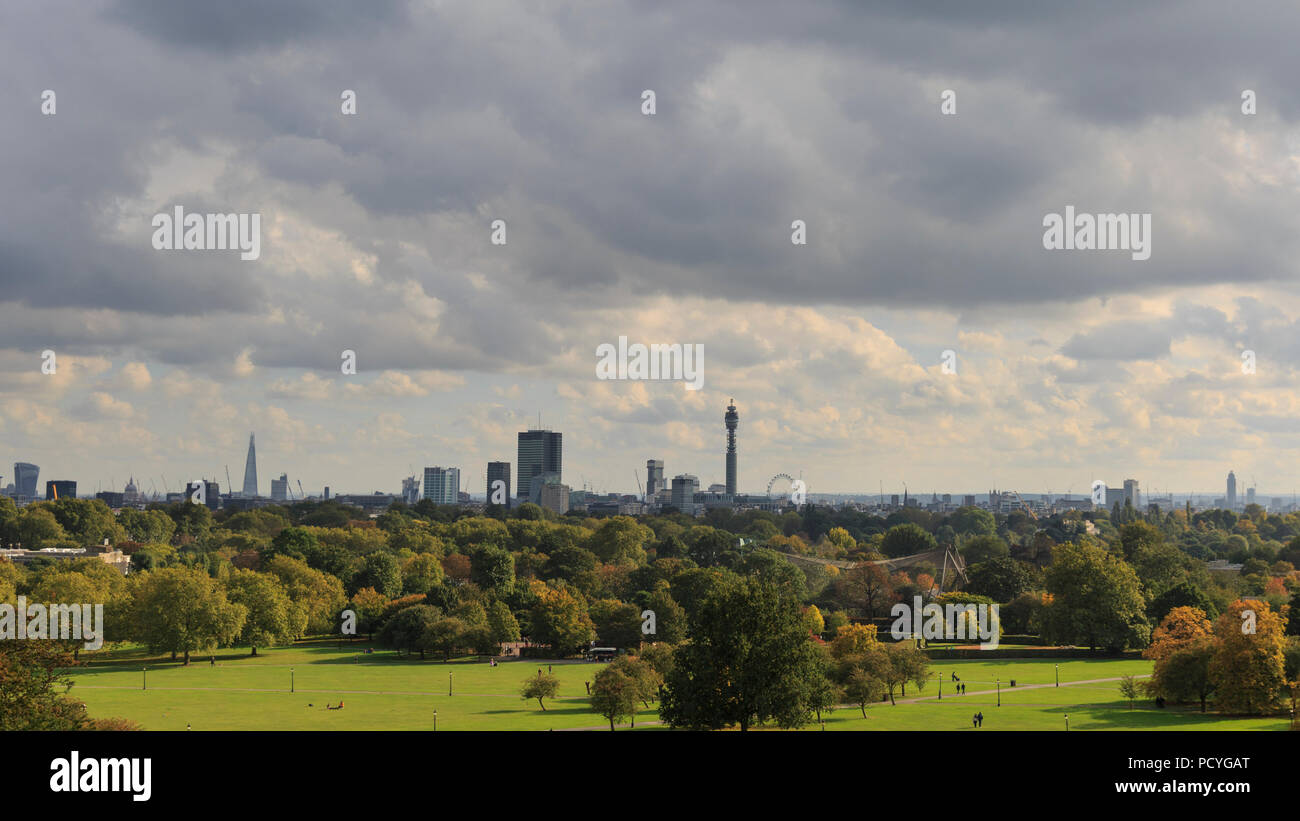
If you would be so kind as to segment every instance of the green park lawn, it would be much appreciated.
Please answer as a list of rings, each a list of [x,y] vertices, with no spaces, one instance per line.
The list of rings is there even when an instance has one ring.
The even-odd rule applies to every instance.
[[[194,657],[189,667],[129,649],[96,654],[91,664],[74,669],[72,694],[86,703],[93,717],[126,717],[151,730],[275,730],[433,730],[435,710],[439,730],[558,730],[609,726],[588,704],[585,685],[602,665],[588,662],[551,662],[551,672],[561,680],[560,698],[546,703],[546,711],[517,695],[523,680],[548,663],[529,660],[502,662],[495,667],[476,659],[421,660],[378,649],[367,656],[364,644],[320,642],[260,650],[256,658],[241,650],[220,650],[213,667],[206,657]],[[1227,718],[1182,707],[1159,709],[1142,700],[1131,711],[1114,681],[1085,683],[1089,680],[1150,673],[1150,662],[1141,659],[1059,660],[1061,688],[1054,687],[1057,661],[1024,659],[934,661],[932,671],[943,678],[943,699],[938,699],[938,681],[932,680],[920,694],[910,685],[895,707],[886,702],[867,706],[865,719],[857,707],[842,707],[825,716],[826,730],[1061,730],[1070,715],[1070,730],[1286,729],[1285,718]],[[648,708],[637,715],[637,728],[656,728],[657,712]],[[968,695],[956,696],[949,676],[955,672],[967,686]],[[986,715],[982,729],[971,728],[971,715],[980,710]],[[1000,679],[1003,705],[998,707],[995,691]],[[343,699],[344,710],[325,710]]]

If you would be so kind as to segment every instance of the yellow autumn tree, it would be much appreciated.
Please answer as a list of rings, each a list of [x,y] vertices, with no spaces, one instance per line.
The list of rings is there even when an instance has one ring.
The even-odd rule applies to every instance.
[[[1144,658],[1156,660],[1157,666],[1174,652],[1194,643],[1198,638],[1212,635],[1212,626],[1202,609],[1185,606],[1172,608],[1152,634],[1152,643],[1142,653]]]
[[[850,624],[839,628],[830,646],[832,656],[838,660],[851,656],[863,654],[878,644],[877,637],[877,626],[869,624]]]
[[[1208,669],[1214,686],[1216,706],[1223,712],[1253,714],[1265,713],[1274,710],[1285,690],[1284,659],[1285,642],[1281,617],[1271,609],[1267,602],[1261,600],[1243,601],[1235,601],[1215,622],[1214,631],[1217,647]]]

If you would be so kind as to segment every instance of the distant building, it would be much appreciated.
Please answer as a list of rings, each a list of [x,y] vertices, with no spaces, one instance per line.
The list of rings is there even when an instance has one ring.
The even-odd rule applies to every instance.
[[[358,507],[369,513],[375,513],[387,509],[398,497],[377,491],[372,494],[343,494],[335,497],[335,501],[341,504]]]
[[[493,503],[494,492],[494,485],[499,482],[504,482],[504,505],[508,508],[513,507],[513,502],[511,494],[511,462],[494,461],[487,464],[486,481],[486,500],[489,504]]]
[[[1230,471],[1227,478],[1226,505],[1228,509],[1235,510],[1237,506],[1236,479],[1234,473]]]
[[[672,479],[670,504],[681,512],[693,516],[695,512],[695,495],[699,489],[699,478],[690,474],[679,474]]]
[[[219,483],[200,479],[197,483],[193,482],[187,483],[185,493],[181,501],[193,501],[196,492],[202,483],[204,494],[204,502],[207,507],[214,511],[218,509],[221,501],[220,496]]]
[[[1140,493],[1138,480],[1134,479],[1126,479],[1123,483],[1123,488],[1124,500],[1122,504],[1126,503],[1131,504],[1134,509],[1140,510]]]
[[[725,471],[725,493],[730,496],[735,496],[737,492],[737,465],[736,432],[738,425],[738,413],[733,398],[729,404],[724,415],[724,422],[727,433],[726,438]]]
[[[14,475],[15,495],[19,497],[36,498],[39,466],[30,463],[18,462],[14,464]]]
[[[271,497],[273,501],[284,502],[288,500],[288,489],[289,481],[286,473],[282,473],[278,479],[272,479],[271,486]]]
[[[538,503],[543,508],[562,515],[568,512],[570,508],[570,495],[571,489],[566,485],[557,481],[548,481],[541,484]]]
[[[134,477],[131,476],[124,490],[122,504],[134,505],[143,503],[145,500],[134,481]]]
[[[1246,505],[1256,504],[1256,487],[1249,487],[1246,491]]]
[[[647,500],[654,498],[659,491],[665,489],[664,478],[664,464],[663,460],[653,460],[647,460],[647,474],[645,492]]]
[[[38,550],[14,549],[0,549],[0,558],[20,564],[26,564],[35,559],[42,558],[69,560],[85,558],[96,558],[113,567],[125,576],[129,572],[130,558],[120,550],[97,545],[84,548],[49,548]]]
[[[418,502],[420,495],[420,482],[417,476],[402,478],[402,501],[408,505],[413,505]]]
[[[48,501],[59,499],[76,499],[77,482],[69,480],[51,480],[46,483],[45,499]]]
[[[975,496],[973,495],[963,495],[963,506],[973,507],[976,503]]]
[[[104,502],[110,509],[119,509],[126,506],[125,494],[121,492],[106,491],[102,491],[97,493],[95,498]]]
[[[562,433],[548,430],[530,430],[518,433],[516,469],[516,496],[529,498],[533,479],[544,474],[553,474],[557,481],[562,478]]]
[[[246,468],[244,478],[242,495],[247,498],[256,498],[258,494],[258,485],[254,436],[251,432],[246,460]]]
[[[458,505],[459,480],[460,478],[459,469],[454,467],[446,468],[437,466],[424,468],[423,497],[439,505]]]

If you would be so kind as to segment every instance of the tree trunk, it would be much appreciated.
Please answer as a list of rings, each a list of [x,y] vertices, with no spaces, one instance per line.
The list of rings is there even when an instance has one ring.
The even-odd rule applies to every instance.
[[[613,717],[611,716],[609,720],[610,720],[610,727],[611,731],[615,731],[615,726]]]
[[[542,698],[538,698],[539,705],[541,708],[544,713],[546,710],[543,703]]]
[[[257,650],[256,646],[253,646],[251,656],[256,658],[257,654]]]
[[[188,666],[190,663],[190,652],[187,648],[184,653],[184,666]]]
[[[865,707],[865,703],[859,705],[862,713],[862,717],[866,719]]]
[[[173,650],[172,652],[171,650],[171,660],[174,661],[177,659],[177,651]]]

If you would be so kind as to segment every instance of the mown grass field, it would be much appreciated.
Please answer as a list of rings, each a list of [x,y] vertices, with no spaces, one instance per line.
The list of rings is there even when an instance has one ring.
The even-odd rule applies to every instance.
[[[518,695],[523,680],[548,663],[528,660],[499,663],[496,667],[475,659],[421,660],[381,650],[366,655],[364,644],[306,643],[291,647],[260,650],[256,659],[239,650],[221,650],[213,667],[206,657],[195,657],[188,667],[130,649],[98,654],[93,664],[75,669],[73,695],[85,701],[93,717],[124,716],[151,730],[318,730],[433,730],[436,709],[438,730],[557,730],[607,727],[606,721],[589,708],[585,685],[602,666],[594,662],[551,662],[550,669],[561,681],[560,698],[547,702],[546,712]],[[1060,660],[1060,688],[1054,687],[1057,660],[1000,659],[935,661],[931,668],[936,677],[918,694],[912,686],[894,707],[887,702],[869,705],[865,719],[857,707],[843,707],[826,716],[825,730],[941,730],[983,732],[998,730],[1064,730],[1067,713],[1070,730],[1286,730],[1284,718],[1228,718],[1181,707],[1158,709],[1140,700],[1135,710],[1120,696],[1117,681],[1087,682],[1150,673],[1148,660]],[[638,729],[659,728],[654,708],[637,714]],[[967,686],[968,695],[957,696],[950,678],[954,671]],[[982,729],[973,729],[970,716],[980,710],[986,715]],[[1002,707],[997,707],[995,689],[1002,682]],[[141,667],[147,667],[147,689],[143,689]],[[344,710],[324,709],[343,700]],[[941,675],[943,699],[937,699]]]

